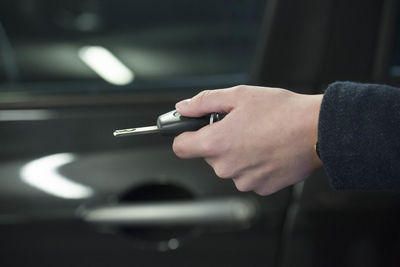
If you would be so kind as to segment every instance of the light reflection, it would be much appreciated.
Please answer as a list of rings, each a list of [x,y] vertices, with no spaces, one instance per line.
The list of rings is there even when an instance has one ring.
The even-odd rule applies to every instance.
[[[83,62],[87,65],[102,78],[108,82],[117,85],[126,85],[130,83],[134,80],[134,73],[115,56],[111,52],[105,48],[100,46],[84,46],[79,51],[79,56]]]
[[[47,120],[51,119],[55,117],[53,113],[51,111],[45,110],[2,110],[4,111],[0,111],[0,121],[24,121],[43,120]]]
[[[30,185],[47,193],[61,198],[74,199],[86,198],[93,195],[93,189],[89,187],[70,180],[58,172],[59,168],[75,160],[75,155],[70,153],[59,153],[40,158],[27,163],[21,170],[20,174],[23,181]]]

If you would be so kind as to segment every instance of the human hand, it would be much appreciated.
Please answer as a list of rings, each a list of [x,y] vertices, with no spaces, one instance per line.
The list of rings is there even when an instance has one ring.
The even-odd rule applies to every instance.
[[[254,191],[261,195],[269,195],[283,188],[306,179],[314,169],[322,165],[315,151],[315,145],[317,141],[319,111],[323,95],[307,95],[297,94],[284,89],[247,86],[238,86],[233,88],[203,91],[191,99],[182,101],[176,104],[176,108],[181,115],[189,117],[198,117],[214,112],[227,113],[224,119],[194,132],[185,132],[174,138],[173,149],[176,155],[181,158],[189,158],[202,157],[212,166],[217,176],[224,178],[232,178],[239,191]]]

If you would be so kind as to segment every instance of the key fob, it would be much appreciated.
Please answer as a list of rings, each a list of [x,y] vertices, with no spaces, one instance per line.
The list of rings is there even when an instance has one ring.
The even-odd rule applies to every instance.
[[[198,118],[193,118],[181,116],[176,110],[174,110],[159,116],[157,120],[157,126],[162,134],[168,136],[176,136],[186,131],[195,131],[209,124],[210,124],[210,116],[206,116]]]

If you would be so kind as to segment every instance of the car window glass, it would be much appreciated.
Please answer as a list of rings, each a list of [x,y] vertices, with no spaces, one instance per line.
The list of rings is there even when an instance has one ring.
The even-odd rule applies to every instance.
[[[246,82],[254,57],[266,4],[266,0],[250,0],[246,1],[232,0],[173,0],[169,1],[151,0],[124,1],[120,0],[19,0],[2,2],[0,6],[1,27],[0,32],[1,51],[0,74],[1,80],[0,89],[7,90],[10,83],[36,85],[51,84],[64,85],[69,83],[90,84],[94,83],[112,87],[124,87],[128,90],[137,87],[151,87],[162,89],[164,84],[194,84],[198,81],[215,81],[228,80],[240,82]],[[90,86],[80,86],[78,91],[93,90]],[[53,91],[63,86],[51,86]]]

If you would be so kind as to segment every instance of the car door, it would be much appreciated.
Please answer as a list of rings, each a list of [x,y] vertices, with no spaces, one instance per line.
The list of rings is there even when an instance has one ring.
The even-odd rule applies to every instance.
[[[279,247],[282,224],[290,193],[285,190],[269,198],[263,198],[251,193],[239,193],[231,181],[218,179],[211,168],[201,160],[179,160],[171,150],[172,138],[155,134],[116,139],[112,134],[115,129],[153,125],[159,115],[174,109],[174,104],[204,89],[221,88],[250,82],[250,75],[262,30],[267,1],[180,1],[21,1],[2,3],[3,54],[0,119],[1,123],[0,206],[1,265],[6,266],[206,266],[243,266],[251,262],[252,266],[274,265]]]

